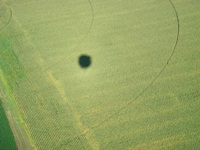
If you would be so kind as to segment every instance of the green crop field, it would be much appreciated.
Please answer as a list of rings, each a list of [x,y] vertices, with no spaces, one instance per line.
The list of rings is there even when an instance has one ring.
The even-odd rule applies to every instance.
[[[194,0],[89,0],[0,0],[0,98],[4,107],[0,108],[0,113],[6,112],[7,120],[4,113],[0,121],[0,150],[10,150],[18,148],[20,150],[124,150],[156,150],[160,149],[193,150],[200,150],[200,36],[200,1]],[[88,68],[82,68],[79,64],[79,58],[83,54],[91,57],[91,63]]]
[[[12,132],[9,126],[8,119],[7,121],[6,115],[2,106],[2,104],[0,104],[0,145],[1,149],[10,150],[15,150],[17,149],[14,139]]]

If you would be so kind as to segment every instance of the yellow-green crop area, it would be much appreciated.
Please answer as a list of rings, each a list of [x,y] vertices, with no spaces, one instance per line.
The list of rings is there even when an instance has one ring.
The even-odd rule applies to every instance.
[[[200,42],[200,1],[196,0],[47,0],[0,0],[0,97],[14,136],[13,144],[2,144],[0,139],[0,149],[5,150],[15,149],[14,143],[21,150],[110,150],[156,150],[160,149],[193,150],[200,150]],[[78,61],[80,54],[91,55],[92,64],[87,68],[81,68]],[[7,133],[12,137],[11,130],[8,129]],[[8,127],[8,122],[4,125]],[[13,145],[11,149],[8,145]]]

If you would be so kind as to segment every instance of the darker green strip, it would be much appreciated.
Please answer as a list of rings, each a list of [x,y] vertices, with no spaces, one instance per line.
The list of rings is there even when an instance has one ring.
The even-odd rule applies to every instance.
[[[14,140],[14,137],[9,124],[4,110],[2,104],[0,100],[0,149],[5,150],[17,150],[16,144]]]
[[[13,49],[12,43],[10,41],[8,37],[0,35],[0,67],[2,70],[5,76],[6,80],[12,90],[13,88],[24,75],[24,71],[22,65],[18,59]]]

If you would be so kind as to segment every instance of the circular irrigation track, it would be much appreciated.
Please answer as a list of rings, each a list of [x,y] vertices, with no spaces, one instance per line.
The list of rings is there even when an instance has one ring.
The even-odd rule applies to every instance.
[[[165,70],[169,64],[176,50],[177,45],[179,40],[179,34],[180,30],[179,19],[178,13],[174,4],[172,0],[166,0],[171,6],[171,11],[173,11],[174,17],[175,20],[176,18],[176,35],[175,40],[173,44],[173,48],[169,51],[171,52],[168,58],[166,59],[164,64],[160,71],[157,74],[149,84],[141,91],[130,101],[123,106],[119,109],[111,114],[110,115],[110,116],[104,119],[95,125],[89,128],[89,130],[85,132],[80,135],[77,135],[73,138],[67,142],[61,144],[60,146],[64,146],[66,144],[71,142],[76,139],[80,139],[80,136],[83,136],[90,132],[90,130],[94,130],[94,129],[99,127],[107,122],[111,119],[118,115],[119,113],[120,112],[124,110],[128,107],[134,103],[134,101],[144,94],[155,82]],[[88,36],[92,27],[93,22],[95,22],[95,16],[94,11],[92,5],[92,4],[89,0],[92,10],[92,20],[91,24],[90,29],[87,33],[85,37]]]
[[[1,19],[0,26],[0,33],[10,24],[12,17],[12,11],[8,4],[3,2],[4,1],[0,1],[0,21]]]
[[[134,101],[144,94],[155,82],[165,70],[169,64],[172,57],[176,50],[177,45],[179,40],[179,34],[180,30],[179,19],[178,14],[176,8],[173,3],[172,0],[166,0],[171,6],[171,12],[172,10],[176,19],[176,28],[177,28],[176,32],[176,36],[175,40],[173,44],[173,49],[170,50],[170,54],[168,58],[166,59],[164,64],[160,70],[150,83],[145,86],[132,100],[128,101],[125,105],[121,106],[118,110],[114,112],[104,119],[103,119],[95,125],[91,127],[90,128],[90,129],[83,133],[79,135],[75,135],[71,140],[64,144],[63,143],[59,146],[63,146],[68,143],[74,141],[72,140],[80,139],[80,136],[83,136],[87,134],[92,130],[99,127],[107,122],[111,119],[118,115],[119,113],[120,112],[124,110],[128,107],[134,103]],[[0,9],[4,12],[0,14],[0,19],[3,19],[3,23],[1,24],[0,25],[0,32],[2,32],[9,24],[12,18],[12,11],[10,7],[7,4],[0,1],[0,7],[2,7],[2,9]],[[89,0],[88,1],[89,5],[90,3],[91,11],[91,21],[90,26],[86,32],[86,33],[79,42],[76,47],[75,50],[79,48],[80,46],[89,35],[95,21],[95,13],[92,2]],[[44,70],[45,71],[59,64],[61,62],[57,62]],[[61,60],[62,63],[65,58],[67,57],[65,57]]]

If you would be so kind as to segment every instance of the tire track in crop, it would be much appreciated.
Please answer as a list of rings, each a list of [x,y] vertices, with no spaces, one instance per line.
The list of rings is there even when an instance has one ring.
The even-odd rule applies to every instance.
[[[119,112],[123,110],[129,106],[137,99],[141,96],[151,87],[164,71],[167,67],[168,66],[170,61],[176,50],[177,45],[179,40],[180,26],[179,18],[178,13],[175,6],[171,0],[167,0],[169,1],[176,16],[177,24],[177,32],[176,39],[173,50],[172,51],[172,52],[169,57],[167,61],[161,70],[153,80],[147,85],[145,89],[140,92],[133,100],[126,104],[117,111],[114,113],[109,117],[104,120],[98,124],[92,127],[91,130],[96,128],[107,122],[107,121],[116,116]]]
[[[87,0],[90,6],[91,12],[91,20],[89,28],[85,35],[81,39],[77,45],[75,46],[74,50],[75,52],[78,48],[88,36],[90,33],[93,26],[94,20],[94,10],[93,5],[91,1],[92,0]],[[72,54],[73,56],[73,52],[70,56],[66,56],[62,58],[57,62],[48,67],[43,70],[43,72],[45,72],[53,67],[57,65],[61,62],[67,58],[69,58]]]
[[[90,128],[90,130],[89,131],[85,132],[80,135],[76,136],[72,139],[66,143],[65,144],[71,143],[73,141],[77,139],[77,140],[80,139],[80,136],[84,136],[89,133],[91,129],[92,131],[93,130],[98,127],[99,127],[108,121],[113,118],[120,112],[125,109],[129,106],[133,104],[133,102],[141,96],[151,87],[164,71],[167,67],[173,56],[176,50],[179,40],[180,28],[180,24],[179,17],[178,13],[174,4],[171,0],[168,0],[171,5],[176,17],[177,27],[177,33],[175,43],[172,51],[170,55],[165,64],[155,78],[147,85],[145,89],[140,92],[134,99],[126,104],[117,111],[107,118],[103,120],[99,123]]]
[[[76,48],[73,50],[76,50],[81,44],[84,40],[84,39],[88,38],[87,37],[90,33],[93,25],[94,19],[94,10],[91,0],[88,0],[89,6],[90,4],[91,12],[91,22],[89,28],[84,37],[80,40],[79,44],[77,44]]]
[[[8,22],[5,24],[6,25],[1,28],[0,29],[0,33],[10,24],[13,14],[11,7],[5,2],[2,1],[2,4],[5,4],[9,10],[10,14]]]

